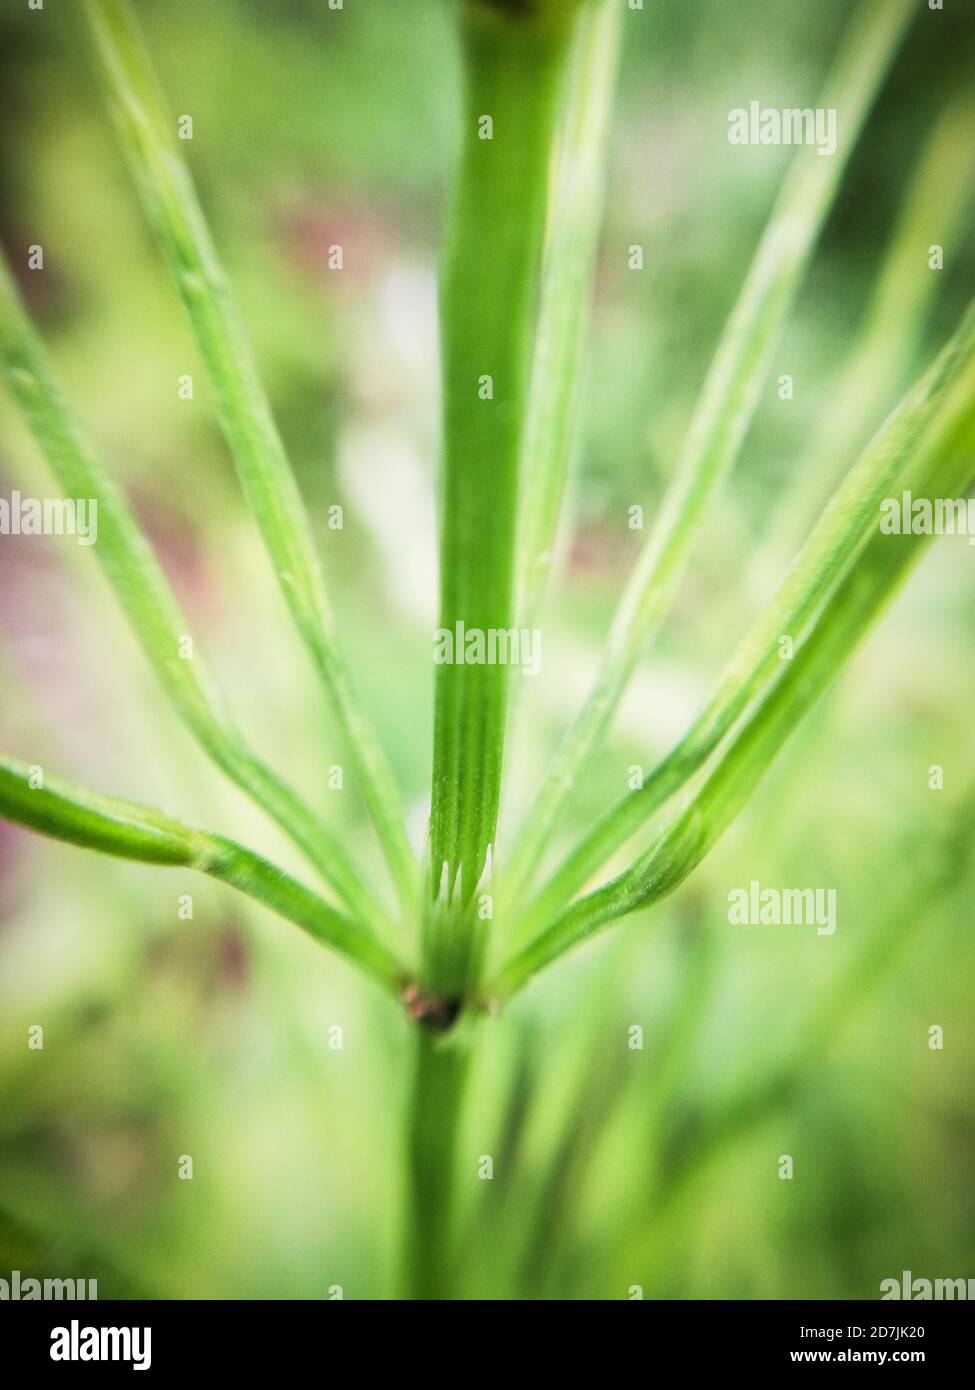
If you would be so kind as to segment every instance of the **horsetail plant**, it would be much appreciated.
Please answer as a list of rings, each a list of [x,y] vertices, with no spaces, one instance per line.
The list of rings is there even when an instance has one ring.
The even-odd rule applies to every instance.
[[[429,836],[418,863],[410,847],[395,781],[349,678],[319,562],[318,548],[242,324],[128,0],[83,0],[101,82],[144,213],[174,282],[212,387],[214,405],[243,493],[294,621],[334,710],[398,898],[393,910],[350,859],[347,847],[247,745],[201,662],[176,659],[187,621],[131,510],[77,423],[8,272],[0,268],[0,351],[7,383],[63,493],[97,498],[101,523],[97,557],[146,658],[178,714],[214,763],[288,833],[323,883],[316,892],[239,843],[146,807],[64,783],[13,756],[0,759],[0,811],[11,821],[78,846],[155,865],[193,868],[246,894],[343,956],[402,1006],[414,1038],[407,1127],[408,1219],[402,1250],[403,1293],[427,1299],[450,1295],[453,1228],[453,1148],[482,1019],[599,928],[676,890],[746,802],[801,716],[831,683],[926,545],[926,535],[879,536],[877,504],[903,479],[918,498],[962,494],[972,481],[975,434],[975,308],[888,418],[880,422],[886,379],[870,380],[873,437],[847,472],[769,602],[732,655],[695,722],[638,789],[608,810],[545,878],[539,870],[562,808],[607,729],[630,678],[670,606],[710,508],[742,449],[785,322],[864,122],[909,22],[911,0],[859,0],[823,89],[822,105],[838,110],[838,146],[829,160],[806,147],[794,158],[704,382],[664,504],[621,598],[596,681],[511,845],[498,830],[511,677],[506,662],[467,658],[467,638],[517,634],[516,623],[531,621],[551,568],[576,424],[586,317],[598,237],[624,0],[454,0],[464,87],[456,125],[457,169],[444,243],[440,288],[443,422],[439,618],[433,678],[434,725]],[[599,873],[680,792],[684,798],[621,871],[599,883]],[[896,237],[871,321],[887,325],[891,283],[909,278]],[[936,165],[967,116],[950,113],[927,158]],[[781,634],[792,636],[795,660],[776,660]],[[919,322],[925,294],[917,289],[905,323]]]

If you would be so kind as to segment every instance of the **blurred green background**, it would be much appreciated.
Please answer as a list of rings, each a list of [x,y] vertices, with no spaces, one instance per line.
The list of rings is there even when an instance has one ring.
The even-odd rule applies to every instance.
[[[965,540],[939,542],[823,706],[803,726],[731,833],[677,895],[562,962],[485,1031],[458,1157],[461,1233],[456,1295],[493,1298],[751,1297],[877,1298],[882,1278],[975,1276],[971,823],[974,583]],[[98,1278],[101,1297],[385,1297],[395,1289],[408,1025],[368,985],[284,924],[211,882],[87,855],[0,825],[0,1272]],[[438,414],[435,277],[453,139],[457,68],[446,0],[351,0],[337,13],[320,0],[148,0],[138,5],[173,114],[192,114],[195,139],[185,147],[315,523],[353,669],[409,799],[414,842],[422,844],[429,796]],[[635,503],[653,518],[708,362],[787,165],[788,150],[728,146],[727,112],[740,104],[813,105],[849,4],[653,0],[628,17],[568,543],[544,616],[544,673],[524,690],[511,740],[501,852],[555,743],[585,695],[612,609],[641,539],[625,525]],[[113,143],[72,4],[49,0],[41,13],[6,4],[1,42],[0,234],[80,418],[131,497],[253,739],[382,875],[355,792],[328,792],[324,770],[344,756],[240,499],[194,347]],[[650,766],[689,723],[715,674],[843,467],[954,326],[975,288],[971,18],[922,7],[849,168],[734,477],[712,519],[681,597],[564,824],[561,848],[626,789],[630,765]],[[235,836],[305,875],[279,834],[210,768],[167,709],[88,552],[66,539],[0,538],[0,748],[97,788],[146,801]],[[838,930],[728,925],[728,891],[750,883],[837,888]],[[50,494],[44,465],[6,398],[0,399],[0,493]],[[44,274],[24,269],[32,243],[44,245]],[[341,274],[326,268],[333,243],[346,249]],[[181,373],[195,377],[194,400],[177,399]],[[927,268],[932,243],[945,245],[945,269]],[[644,271],[626,269],[631,245],[644,246]],[[324,525],[332,504],[345,507],[343,530]],[[32,1024],[45,1028],[42,1052],[25,1043]],[[794,377],[794,400],[779,399],[779,375]],[[193,1156],[193,1181],[178,1179],[180,1155]],[[494,1157],[494,1181],[477,1178],[484,1154]],[[944,767],[944,790],[929,789],[931,765]]]

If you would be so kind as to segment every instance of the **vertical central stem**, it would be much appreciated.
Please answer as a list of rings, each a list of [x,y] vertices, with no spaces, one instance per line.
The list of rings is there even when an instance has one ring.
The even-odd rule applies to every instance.
[[[495,0],[466,0],[461,9],[464,93],[462,154],[441,277],[444,426],[441,555],[441,626],[438,636],[431,830],[433,893],[462,907],[473,898],[495,836],[500,787],[508,671],[488,660],[490,634],[508,631],[512,619],[518,474],[535,329],[551,160],[560,106],[559,98],[578,4],[535,0],[515,6]],[[463,990],[468,952],[450,951],[459,979],[437,981],[442,990]],[[454,923],[463,932],[463,914]]]
[[[470,997],[478,973],[481,941],[475,898],[496,834],[509,671],[484,649],[493,634],[508,633],[513,618],[519,466],[525,428],[550,188],[550,168],[557,139],[563,83],[581,0],[458,0],[464,87],[460,165],[444,253],[440,284],[443,414],[440,630],[437,635],[431,834],[431,885],[423,920],[419,989],[432,1008],[426,1017],[450,1020]],[[469,1017],[445,1037],[417,1028],[410,1103],[405,1270],[408,1293],[416,1299],[449,1297],[456,1141],[474,1023]]]
[[[450,1298],[453,1203],[457,1133],[470,1056],[470,1037],[440,1038],[420,1027],[415,1031],[412,1084],[408,1128],[408,1181],[403,1273],[407,1297],[424,1301]]]

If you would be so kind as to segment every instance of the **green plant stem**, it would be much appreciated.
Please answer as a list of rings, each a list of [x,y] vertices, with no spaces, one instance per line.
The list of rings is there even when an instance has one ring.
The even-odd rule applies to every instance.
[[[748,706],[763,696],[787,668],[780,659],[780,639],[787,635],[798,649],[818,611],[870,539],[880,503],[908,463],[924,431],[961,373],[975,361],[975,304],[935,362],[887,420],[841,484],[784,577],[774,597],[736,649],[719,678],[714,691],[689,731],[648,776],[642,788],[622,799],[596,823],[558,868],[525,912],[519,932],[527,936],[552,919],[590,875],[703,765]]]
[[[326,688],[352,758],[363,799],[374,825],[392,876],[404,901],[413,903],[417,870],[406,834],[398,789],[370,724],[354,694],[338,645],[310,525],[226,276],[215,249],[149,59],[127,0],[85,0],[85,8],[116,127],[150,225],[172,274],[212,384],[218,417],[235,463],[247,504],[258,526],[290,612]]]
[[[614,616],[602,665],[586,703],[561,746],[527,817],[502,889],[504,918],[522,899],[558,817],[588,756],[605,732],[636,663],[671,602],[714,494],[734,463],[757,404],[781,330],[864,119],[913,12],[910,0],[866,0],[856,11],[818,105],[837,108],[838,140],[832,158],[821,158],[812,146],[796,154],[767,226],[738,301],[728,321],[695,408],[675,477]]]
[[[619,876],[573,904],[552,924],[514,955],[502,969],[496,994],[507,998],[541,969],[612,920],[659,899],[675,889],[700,862],[744,804],[797,723],[836,676],[863,635],[931,538],[923,534],[887,535],[877,533],[823,612],[814,631],[781,678],[731,740],[702,787],[662,830],[645,854]],[[903,482],[916,497],[939,498],[963,495],[975,473],[971,455],[975,438],[975,364],[970,363],[954,384],[936,419],[932,421]]]
[[[464,74],[461,159],[441,273],[444,440],[440,567],[440,629],[454,636],[459,625],[478,634],[508,630],[512,620],[519,465],[526,414],[549,183],[561,88],[577,6],[510,8],[476,1],[459,10]],[[504,664],[465,664],[463,648],[435,668],[435,716],[431,826],[431,890],[464,907],[477,889],[496,834],[509,671]],[[467,952],[455,951],[458,990],[464,988],[469,961]],[[486,139],[485,117],[494,123]],[[463,931],[462,912],[453,929]]]
[[[335,836],[314,817],[289,786],[250,751],[231,719],[194,643],[192,659],[181,659],[182,644],[190,625],[122,494],[101,467],[87,438],[74,422],[46,351],[23,309],[4,260],[0,256],[0,360],[10,390],[65,496],[97,501],[98,537],[93,549],[144,654],[178,714],[213,762],[279,824],[351,911],[381,928],[387,918]]]
[[[470,1059],[470,1043],[468,1037],[437,1037],[421,1027],[415,1030],[407,1134],[407,1194],[404,1228],[403,1269],[406,1297],[419,1300],[445,1299],[451,1286],[452,1248],[457,1135]]]
[[[593,269],[604,207],[607,151],[617,73],[624,6],[613,0],[598,0],[583,7],[569,71],[559,143],[555,191],[549,213],[537,333],[523,455],[522,498],[519,517],[517,614],[520,626],[531,626],[552,565],[560,510],[580,412],[583,347]]]
[[[269,861],[229,839],[191,827],[152,808],[50,779],[40,768],[0,756],[0,815],[44,835],[114,856],[158,865],[179,866],[198,870],[233,887],[296,924],[321,943],[339,953],[390,992],[401,993],[406,974],[396,959],[365,924],[351,920]]]

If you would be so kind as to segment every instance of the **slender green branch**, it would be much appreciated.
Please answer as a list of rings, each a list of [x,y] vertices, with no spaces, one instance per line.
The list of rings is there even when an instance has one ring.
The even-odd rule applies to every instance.
[[[51,780],[41,768],[0,756],[0,815],[44,835],[114,856],[148,863],[193,868],[238,889],[304,929],[308,934],[345,957],[388,990],[400,993],[406,975],[396,959],[365,924],[353,921],[264,858],[226,838],[191,827],[152,808]]]
[[[404,898],[412,899],[416,872],[405,829],[397,787],[371,727],[355,697],[338,647],[310,526],[227,279],[215,249],[188,170],[180,154],[175,126],[168,116],[128,0],[85,0],[85,7],[116,126],[146,214],[175,281],[213,387],[218,417],[233,457],[249,509],[257,522],[287,604],[325,685],[345,737],[363,795],[394,880]]]
[[[536,972],[609,922],[672,892],[704,857],[746,801],[795,726],[836,675],[931,538],[925,534],[888,535],[877,533],[822,613],[816,627],[787,670],[728,745],[702,787],[661,831],[645,854],[619,876],[571,905],[559,918],[513,956],[501,970],[498,993],[505,998],[525,984]],[[975,438],[975,364],[970,364],[958,378],[928,429],[904,480],[915,498],[942,498],[963,495],[975,472],[971,457]]]
[[[0,758],[0,810],[5,818],[44,835],[107,854],[150,863],[195,866],[203,862],[207,851],[207,836],[154,809],[63,784],[51,782],[39,765],[31,765],[5,756]]]
[[[472,964],[468,949],[442,950],[444,930],[467,936],[466,909],[483,874],[495,836],[501,777],[508,676],[506,664],[489,660],[485,642],[510,628],[513,606],[518,475],[526,412],[552,156],[564,73],[578,4],[508,6],[476,0],[460,8],[464,85],[460,166],[441,275],[444,440],[440,572],[440,634],[449,642],[436,652],[435,715],[431,824],[432,893],[458,905],[456,915],[437,913],[427,959],[451,960],[451,976],[440,987],[462,993]],[[482,643],[481,659],[468,665],[467,637]]]
[[[912,14],[911,0],[864,0],[853,19],[818,104],[838,110],[835,154],[823,159],[811,145],[796,154],[763,236],[738,301],[728,321],[700,395],[671,486],[617,609],[601,669],[585,706],[564,740],[528,815],[503,888],[503,901],[510,909],[521,900],[551,832],[584,763],[605,732],[638,659],[671,602],[712,499],[735,460],[752,417],[783,325],[865,117]]]
[[[568,76],[555,186],[549,217],[529,407],[525,432],[521,510],[519,516],[517,613],[520,625],[530,626],[552,564],[559,516],[580,408],[583,346],[591,281],[605,198],[606,158],[616,80],[624,6],[613,0],[596,0],[583,8]]]
[[[0,256],[0,361],[9,387],[65,496],[96,501],[99,533],[93,549],[145,655],[179,715],[213,761],[281,826],[351,910],[380,926],[385,915],[347,857],[346,850],[278,776],[252,754],[234,726],[195,646],[192,659],[180,659],[183,640],[189,632],[189,624],[162,570],[119,489],[101,467],[88,440],[74,422],[48,356],[20,302],[6,264]]]
[[[800,647],[817,612],[874,532],[878,506],[911,458],[924,431],[959,375],[975,361],[975,304],[941,354],[876,435],[842,483],[781,582],[777,592],[731,656],[705,706],[688,732],[646,779],[643,786],[622,799],[596,823],[556,871],[526,911],[520,930],[527,936],[554,917],[589,876],[703,765],[747,707],[763,696],[785,671],[778,646],[783,635],[790,638],[794,649]]]

